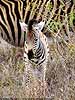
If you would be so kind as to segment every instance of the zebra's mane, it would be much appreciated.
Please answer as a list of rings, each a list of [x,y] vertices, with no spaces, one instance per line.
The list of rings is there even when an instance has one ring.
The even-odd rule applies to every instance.
[[[30,19],[32,20],[29,20],[28,25],[28,30],[31,31],[32,29],[32,25],[39,23],[38,22],[38,21],[34,19]]]

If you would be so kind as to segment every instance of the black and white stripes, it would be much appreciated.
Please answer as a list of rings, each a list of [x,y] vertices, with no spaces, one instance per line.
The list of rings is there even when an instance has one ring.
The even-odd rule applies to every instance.
[[[21,0],[15,1],[17,0],[1,0],[0,3],[0,27],[1,33],[0,34],[3,39],[12,44],[16,46],[23,46],[24,44],[25,36],[24,38],[24,33],[22,33],[21,28],[19,21],[21,20],[23,15],[22,11],[23,7],[22,9],[23,3],[22,4]]]
[[[46,58],[45,49],[43,44],[41,40],[39,40],[38,44],[38,48],[36,49],[34,54],[32,55],[34,55],[31,60],[31,61],[37,65],[39,65],[44,62]],[[35,46],[37,46],[36,44]]]

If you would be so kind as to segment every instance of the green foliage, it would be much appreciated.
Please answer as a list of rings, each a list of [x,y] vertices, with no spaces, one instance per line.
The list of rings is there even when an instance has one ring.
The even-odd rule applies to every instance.
[[[69,23],[70,27],[74,26],[72,25],[75,24],[74,20],[75,22],[75,11],[74,10],[70,12],[69,15]]]
[[[53,7],[52,2],[49,2],[46,6],[47,10],[50,11],[51,11],[51,10]]]
[[[48,28],[54,32],[57,32],[59,28],[60,24],[60,22],[53,20],[52,20],[48,22]]]

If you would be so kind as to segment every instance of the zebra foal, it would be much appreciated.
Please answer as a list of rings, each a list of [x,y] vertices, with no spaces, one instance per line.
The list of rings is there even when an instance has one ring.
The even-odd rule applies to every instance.
[[[26,37],[26,42],[27,48],[24,49],[27,49],[27,52],[28,61],[32,64],[34,71],[35,76],[37,76],[39,80],[43,80],[41,81],[45,82],[45,76],[47,63],[49,54],[49,51],[47,39],[45,35],[43,34],[41,30],[43,29],[45,22],[42,22],[42,20],[39,24],[36,20],[30,20],[28,24],[28,25],[23,22],[24,23],[20,22],[20,26],[21,25],[23,31],[26,31],[26,35],[25,39]],[[26,53],[24,54],[25,56],[26,54]]]

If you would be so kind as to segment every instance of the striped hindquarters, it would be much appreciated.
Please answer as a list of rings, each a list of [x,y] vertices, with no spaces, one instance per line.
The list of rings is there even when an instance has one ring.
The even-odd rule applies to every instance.
[[[41,32],[40,35],[40,41],[41,39],[39,48],[40,49],[41,49],[41,53],[40,50],[39,49],[39,54],[40,55],[41,54],[41,59],[39,63],[40,65],[43,61],[44,62],[43,65],[43,66],[47,66],[48,61],[49,57],[49,46],[48,41],[46,36]],[[37,55],[38,57],[38,52]]]
[[[48,62],[45,61],[48,60],[48,55],[49,55],[49,48],[48,48],[48,43],[45,41],[44,42],[46,42],[46,45],[45,45],[45,43],[42,42],[41,40],[39,41],[39,45],[36,51],[34,57],[32,59],[30,59],[35,65],[39,65],[39,66],[43,64],[43,62],[45,62],[44,64]],[[30,52],[32,52],[31,50]],[[45,46],[47,46],[45,47]]]
[[[24,33],[21,32],[21,28],[19,22],[22,18],[22,7],[23,5],[21,1],[19,0],[18,1],[18,2],[14,0],[13,1],[11,0],[7,1],[9,0],[1,0],[0,3],[0,16],[1,14],[0,19],[0,27],[1,33],[0,34],[3,39],[12,44],[16,46],[23,46],[24,44]]]

